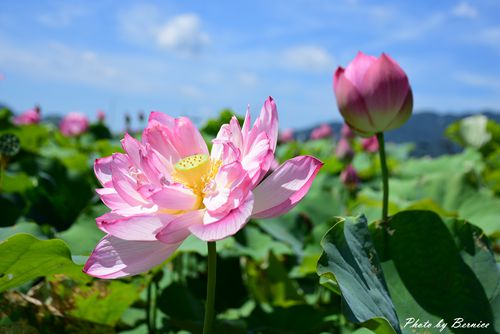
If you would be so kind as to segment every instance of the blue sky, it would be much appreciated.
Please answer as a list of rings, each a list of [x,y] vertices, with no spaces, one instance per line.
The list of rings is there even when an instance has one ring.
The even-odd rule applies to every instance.
[[[4,78],[0,82],[0,100],[19,112],[39,103],[45,115],[81,111],[95,119],[97,109],[106,110],[108,122],[117,130],[123,128],[123,113],[135,115],[138,110],[158,110],[174,115],[187,115],[199,122],[218,113],[222,108],[229,107],[242,115],[249,103],[255,116],[266,97],[272,95],[277,101],[281,127],[301,128],[340,118],[331,87],[332,73],[338,65],[346,66],[359,50],[376,55],[386,52],[399,62],[408,74],[415,95],[415,110],[431,108],[443,111],[478,110],[482,108],[500,109],[500,2],[496,0],[442,1],[376,1],[350,0],[320,1],[256,1],[247,2],[225,1],[54,1],[41,0],[37,1],[3,1],[0,16],[0,73]]]

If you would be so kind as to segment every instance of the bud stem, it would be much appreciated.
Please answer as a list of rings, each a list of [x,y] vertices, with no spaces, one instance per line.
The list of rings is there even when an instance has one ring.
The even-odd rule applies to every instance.
[[[208,250],[208,271],[207,292],[205,308],[205,314],[204,321],[203,334],[211,334],[213,329],[214,311],[215,290],[216,282],[216,242],[207,242]]]
[[[382,223],[387,223],[388,213],[388,208],[389,188],[388,171],[386,159],[385,148],[384,134],[385,133],[381,132],[376,134],[378,140],[379,146],[379,152],[383,184],[383,198],[382,219]]]

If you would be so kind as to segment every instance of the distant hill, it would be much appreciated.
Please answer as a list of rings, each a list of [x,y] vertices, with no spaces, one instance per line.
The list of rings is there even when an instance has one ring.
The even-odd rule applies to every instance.
[[[500,112],[486,110],[478,112],[469,112],[461,114],[440,114],[430,111],[425,111],[415,112],[409,120],[400,128],[387,132],[386,137],[387,142],[402,143],[414,142],[415,148],[411,155],[415,156],[423,156],[427,155],[433,157],[445,154],[457,153],[462,149],[446,137],[444,133],[446,129],[451,123],[468,116],[476,114],[482,114],[500,123]],[[295,131],[297,140],[306,140],[309,136],[313,128]],[[338,136],[343,123],[337,122],[333,122],[328,124],[330,124]]]

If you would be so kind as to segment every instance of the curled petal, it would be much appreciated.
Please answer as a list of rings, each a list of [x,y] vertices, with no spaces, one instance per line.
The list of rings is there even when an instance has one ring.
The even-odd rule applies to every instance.
[[[271,218],[286,213],[296,205],[307,193],[313,181],[323,164],[322,162],[315,158],[310,156],[298,156],[287,161],[278,168],[254,189],[255,204],[252,213],[252,217],[257,218]]]
[[[112,174],[111,167],[113,163],[113,159],[112,155],[107,157],[101,158],[100,159],[96,159],[94,163],[94,171],[97,178],[101,184],[105,187],[109,186],[112,180]]]
[[[148,191],[149,187],[141,188],[141,193],[160,208],[168,210],[194,210],[199,203],[198,197],[194,194],[192,190],[184,187],[180,185],[172,185],[170,186],[164,186],[161,188],[155,188]]]
[[[189,236],[190,232],[189,227],[196,224],[202,224],[204,211],[202,210],[196,210],[178,216],[167,224],[161,231],[157,233],[156,238],[162,242],[168,244],[173,244],[181,242]]]
[[[171,138],[172,142],[176,145],[177,151],[180,153],[181,157],[185,157],[197,154],[209,155],[208,149],[206,143],[200,133],[197,129],[193,124],[189,118],[185,117],[181,117],[175,120],[176,124],[175,130],[172,134],[173,138]]]
[[[159,241],[132,241],[120,239],[110,235],[107,235],[101,240],[92,253],[82,270],[89,275],[105,279],[110,279],[134,275],[144,272],[160,264],[173,254],[181,243],[171,244],[166,244]]]
[[[172,216],[164,214],[142,214],[126,217],[125,217],[112,212],[97,218],[96,221],[99,228],[103,231],[113,236],[124,240],[147,241],[156,241],[156,234],[174,218]]]
[[[129,158],[131,162],[136,168],[140,168],[141,164],[141,156],[140,152],[142,144],[136,139],[128,134],[129,133],[125,133],[124,137],[121,141],[122,146]]]
[[[112,185],[113,187],[121,198],[132,206],[148,204],[146,200],[142,197],[138,190],[137,180],[130,176],[128,170],[125,170],[116,164],[112,166],[112,175],[113,173]]]
[[[172,164],[181,159],[181,156],[169,138],[168,129],[165,125],[153,119],[149,123],[143,134],[143,141],[151,146],[150,147],[158,153],[160,159],[171,171],[172,167],[173,169]]]
[[[112,210],[123,209],[130,207],[130,205],[118,194],[114,188],[100,188],[95,190],[99,194],[100,198],[105,205]]]
[[[164,125],[169,129],[173,129],[175,125],[175,118],[168,115],[164,113],[156,111],[152,111],[154,112],[151,112],[148,120],[148,123],[154,121],[158,122]]]
[[[247,223],[252,212],[254,201],[252,194],[250,192],[245,200],[241,205],[222,217],[212,216],[207,212],[205,212],[203,223],[191,225],[189,228],[190,232],[200,239],[206,241],[214,241],[223,239],[236,233]]]

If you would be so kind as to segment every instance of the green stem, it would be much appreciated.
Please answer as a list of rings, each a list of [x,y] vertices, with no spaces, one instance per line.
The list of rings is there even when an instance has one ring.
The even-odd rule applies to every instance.
[[[152,312],[151,319],[151,328],[153,333],[156,333],[157,311],[157,303],[159,287],[157,280],[155,280],[154,283],[154,291],[152,303],[152,307],[151,312]]]
[[[387,224],[388,212],[388,208],[389,188],[388,171],[385,150],[385,145],[384,136],[383,132],[376,134],[378,140],[379,146],[379,152],[383,183],[383,201],[382,218],[382,222]]]
[[[208,250],[208,271],[207,294],[205,308],[205,313],[203,334],[211,334],[213,329],[214,311],[215,290],[216,282],[216,242],[207,242]]]
[[[147,293],[146,312],[146,323],[148,331],[149,334],[152,334],[153,332],[151,325],[151,307],[152,283],[151,280],[148,284],[147,289]]]

